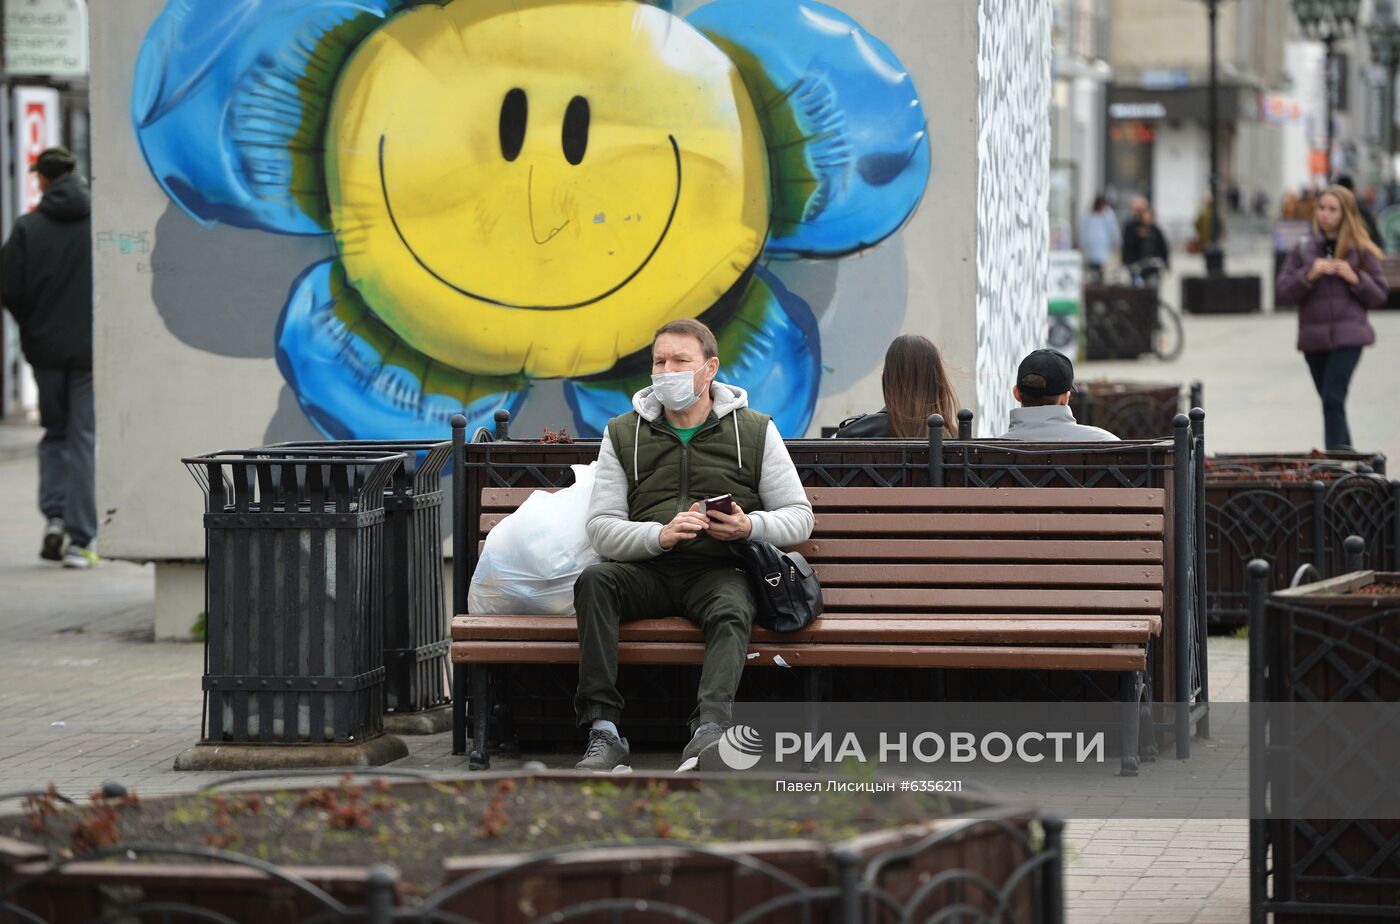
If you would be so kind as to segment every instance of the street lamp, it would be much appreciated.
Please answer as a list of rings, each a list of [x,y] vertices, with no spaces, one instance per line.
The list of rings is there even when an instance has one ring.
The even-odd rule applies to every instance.
[[[1293,10],[1304,36],[1323,43],[1325,50],[1326,128],[1326,145],[1327,173],[1330,180],[1333,140],[1334,78],[1333,73],[1335,64],[1334,45],[1337,40],[1346,38],[1355,27],[1360,10],[1361,0],[1292,0]]]
[[[1395,205],[1397,197],[1397,182],[1395,162],[1397,149],[1395,128],[1396,84],[1397,69],[1400,65],[1400,23],[1395,22],[1391,0],[1378,0],[1370,33],[1370,47],[1373,63],[1386,68],[1385,100],[1382,126],[1383,138],[1389,157],[1385,173],[1388,181],[1386,201]]]
[[[1218,70],[1217,28],[1218,7],[1223,0],[1203,0],[1207,9],[1209,24],[1208,130],[1209,142],[1209,175],[1211,239],[1203,248],[1207,275],[1213,277],[1223,276],[1225,272],[1223,248],[1219,242],[1221,237],[1219,214],[1220,189],[1218,119],[1218,93],[1219,89]]]

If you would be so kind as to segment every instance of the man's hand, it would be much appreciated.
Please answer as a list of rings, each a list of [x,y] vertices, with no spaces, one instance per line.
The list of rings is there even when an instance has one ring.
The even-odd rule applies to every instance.
[[[716,511],[709,511],[709,534],[716,539],[722,541],[728,541],[746,539],[752,534],[752,521],[737,502],[733,502],[730,515]]]
[[[1333,261],[1335,274],[1339,276],[1348,284],[1355,285],[1359,282],[1359,277],[1348,261],[1338,259]]]
[[[659,540],[662,550],[671,550],[681,541],[695,538],[700,532],[710,530],[711,524],[701,509],[701,503],[695,503],[688,510],[680,512],[667,524],[662,529]]]

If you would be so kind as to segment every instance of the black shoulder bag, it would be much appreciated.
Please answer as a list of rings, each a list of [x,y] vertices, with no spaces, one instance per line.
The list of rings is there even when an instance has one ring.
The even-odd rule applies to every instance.
[[[786,552],[765,541],[743,540],[728,543],[731,553],[735,555],[748,576],[757,604],[756,623],[774,632],[794,632],[804,628],[822,613],[821,587],[810,565],[803,556],[795,552]]]

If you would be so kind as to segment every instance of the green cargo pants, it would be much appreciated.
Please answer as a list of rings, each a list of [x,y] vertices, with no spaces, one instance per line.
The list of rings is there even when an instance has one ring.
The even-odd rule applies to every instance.
[[[575,699],[576,717],[581,727],[598,718],[620,723],[624,702],[617,688],[619,624],[637,619],[681,615],[700,627],[706,640],[697,704],[688,721],[692,732],[702,722],[728,723],[744,664],[756,607],[746,576],[733,560],[663,556],[652,561],[632,563],[605,562],[588,567],[575,582],[575,598],[580,654],[579,683]]]

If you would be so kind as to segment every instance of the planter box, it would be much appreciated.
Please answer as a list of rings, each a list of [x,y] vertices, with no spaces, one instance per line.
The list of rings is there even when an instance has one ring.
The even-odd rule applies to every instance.
[[[1095,381],[1077,383],[1070,399],[1070,407],[1079,423],[1104,429],[1124,440],[1146,440],[1168,438],[1173,434],[1173,419],[1182,412],[1181,385],[1170,384],[1129,383]]]
[[[1092,360],[1135,359],[1142,355],[1152,353],[1153,334],[1157,323],[1157,293],[1150,289],[1125,286],[1085,286],[1083,296],[1085,359]]]
[[[1222,276],[1218,277],[1184,277],[1181,281],[1181,303],[1184,311],[1191,314],[1221,314],[1256,313],[1262,310],[1262,282],[1259,276]]]
[[[1320,575],[1338,574],[1344,567],[1343,542],[1348,535],[1360,535],[1366,544],[1366,564],[1395,571],[1400,540],[1400,484],[1389,482],[1379,475],[1363,473],[1365,468],[1384,468],[1384,457],[1353,454],[1218,457],[1207,461],[1205,484],[1205,551],[1208,618],[1211,624],[1224,626],[1243,625],[1247,617],[1247,564],[1256,557],[1270,562],[1274,589],[1286,587],[1303,565],[1312,565]]]
[[[1251,590],[1251,700],[1281,703],[1400,702],[1400,574],[1362,571],[1267,594],[1267,577],[1260,574]],[[1271,912],[1276,922],[1357,921],[1395,920],[1400,905],[1400,859],[1392,845],[1400,839],[1400,819],[1301,819],[1270,817],[1251,821],[1251,861],[1256,921]],[[1365,793],[1376,779],[1359,778],[1364,762],[1338,757],[1337,766],[1317,765],[1312,754],[1305,758],[1280,757],[1274,770],[1303,781],[1325,780],[1345,770],[1348,790]],[[1251,756],[1251,776],[1257,799],[1270,783],[1263,774],[1273,762]],[[1269,743],[1287,744],[1284,730],[1269,729]],[[1388,773],[1384,766],[1371,772]]]
[[[1036,823],[1035,813],[959,796],[949,799],[950,815],[872,831],[834,843],[798,838],[701,845],[655,838],[619,845],[580,845],[537,852],[442,856],[440,885],[424,896],[396,877],[377,875],[368,867],[290,869],[227,853],[221,862],[164,861],[135,846],[143,862],[117,863],[74,861],[50,871],[45,852],[25,842],[0,838],[0,885],[10,888],[29,880],[11,899],[49,924],[120,916],[139,904],[172,903],[178,921],[190,918],[195,908],[261,924],[301,921],[321,912],[325,921],[389,920],[365,915],[365,906],[409,906],[481,921],[510,922],[543,919],[601,921],[638,910],[636,902],[667,903],[711,920],[730,920],[769,901],[785,905],[761,919],[769,921],[817,920],[840,921],[842,908],[902,907],[910,919],[932,919],[953,906],[998,920],[1058,923],[1063,920],[1059,821]],[[639,773],[606,781],[622,790],[618,805],[663,782],[677,793],[721,784],[715,779]],[[514,787],[530,779],[571,786],[600,785],[600,778],[570,773],[511,774],[483,773],[470,778],[496,792],[504,779]],[[291,877],[315,883],[352,909],[343,916]],[[159,812],[171,799],[144,800],[140,812]],[[920,893],[931,876],[944,877],[945,885]],[[586,808],[591,795],[581,791],[569,801]],[[599,899],[610,904],[588,911],[584,906]],[[119,856],[129,848],[119,843],[109,851]],[[364,833],[368,855],[379,853]],[[859,920],[885,920],[872,913]]]

